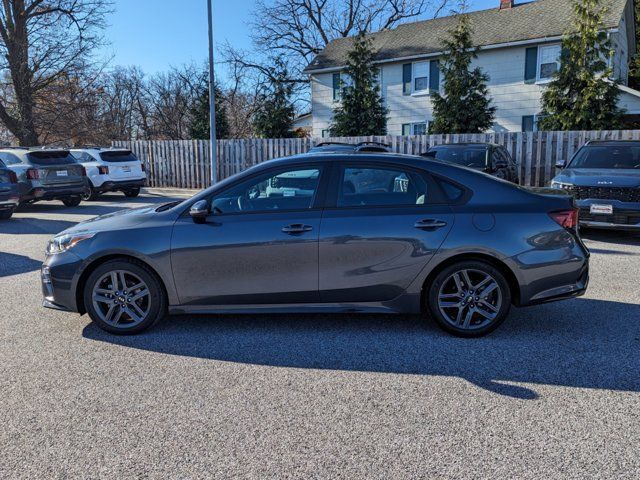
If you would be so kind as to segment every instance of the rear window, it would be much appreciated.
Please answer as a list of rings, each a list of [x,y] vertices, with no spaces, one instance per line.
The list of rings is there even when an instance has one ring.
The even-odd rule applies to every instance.
[[[599,146],[585,146],[579,151],[569,165],[570,168],[616,169],[640,169],[640,143],[639,145]]]
[[[48,151],[45,150],[41,151],[37,151],[29,152],[27,155],[29,162],[35,165],[50,165],[73,164],[77,163],[75,157],[68,151]]]
[[[103,161],[108,162],[127,162],[138,161],[137,157],[130,151],[103,151],[105,152],[100,152],[100,156]]]
[[[441,148],[433,148],[430,153],[435,154],[435,158],[439,160],[444,161],[458,165],[473,168],[485,168],[487,152],[486,148],[470,147],[443,147]]]

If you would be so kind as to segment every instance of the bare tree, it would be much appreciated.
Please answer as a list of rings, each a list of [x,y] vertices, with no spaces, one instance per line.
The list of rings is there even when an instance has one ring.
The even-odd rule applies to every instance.
[[[37,145],[39,141],[36,118],[36,111],[42,96],[48,97],[47,88],[57,88],[71,78],[77,78],[87,66],[87,62],[95,48],[102,43],[101,33],[111,0],[3,0],[0,4],[0,68],[9,74],[3,77],[7,81],[0,90],[0,120],[22,145]]]
[[[229,64],[240,65],[247,75],[249,71],[257,72],[257,81],[264,83],[269,79],[273,58],[282,58],[290,74],[290,81],[297,84],[307,84],[308,79],[301,73],[312,59],[334,39],[353,36],[361,32],[374,32],[394,27],[401,23],[411,20],[437,16],[454,2],[452,0],[258,0],[251,24],[253,42],[258,55],[251,55],[250,52],[237,50],[226,44],[223,56]],[[265,57],[270,58],[269,62],[262,61]]]

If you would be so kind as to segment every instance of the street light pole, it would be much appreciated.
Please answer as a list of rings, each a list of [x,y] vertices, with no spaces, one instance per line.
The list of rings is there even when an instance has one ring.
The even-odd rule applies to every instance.
[[[214,48],[213,19],[212,0],[207,0],[208,10],[208,25],[209,47],[209,83],[210,117],[210,148],[211,170],[211,185],[215,184],[217,181],[217,159],[215,117],[215,86],[214,63]]]

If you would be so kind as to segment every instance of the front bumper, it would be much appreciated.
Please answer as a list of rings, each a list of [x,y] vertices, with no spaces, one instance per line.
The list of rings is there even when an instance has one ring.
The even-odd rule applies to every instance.
[[[13,192],[8,194],[6,193],[0,193],[0,211],[10,209],[8,210],[14,209],[18,206],[20,198],[17,192]]]
[[[76,294],[76,289],[82,268],[82,261],[78,256],[68,251],[57,254],[47,256],[41,268],[41,285],[43,297],[43,307],[70,312],[77,312],[78,308]]]
[[[596,199],[588,200],[577,200],[576,203],[580,210],[579,215],[580,227],[604,229],[621,230],[640,231],[640,203],[633,203],[621,202],[616,200]],[[592,214],[590,211],[592,204],[605,204],[613,206],[613,214],[609,215],[597,214]]]

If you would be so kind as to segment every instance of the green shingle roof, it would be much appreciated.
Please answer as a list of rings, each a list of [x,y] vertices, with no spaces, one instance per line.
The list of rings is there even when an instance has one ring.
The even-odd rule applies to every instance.
[[[570,0],[539,0],[529,3],[519,4],[510,9],[502,9],[497,8],[470,13],[474,44],[480,47],[529,40],[560,36],[570,28],[572,20],[572,6]],[[450,16],[401,25],[392,30],[388,30],[369,35],[376,51],[375,60],[379,61],[432,54],[442,52],[442,42],[458,21],[455,16]],[[308,65],[305,72],[345,65],[347,54],[352,47],[353,38],[341,38],[333,41]],[[604,21],[606,29],[617,28],[620,23],[628,0],[604,0],[603,4],[608,8]],[[494,0],[498,6],[500,0]]]

